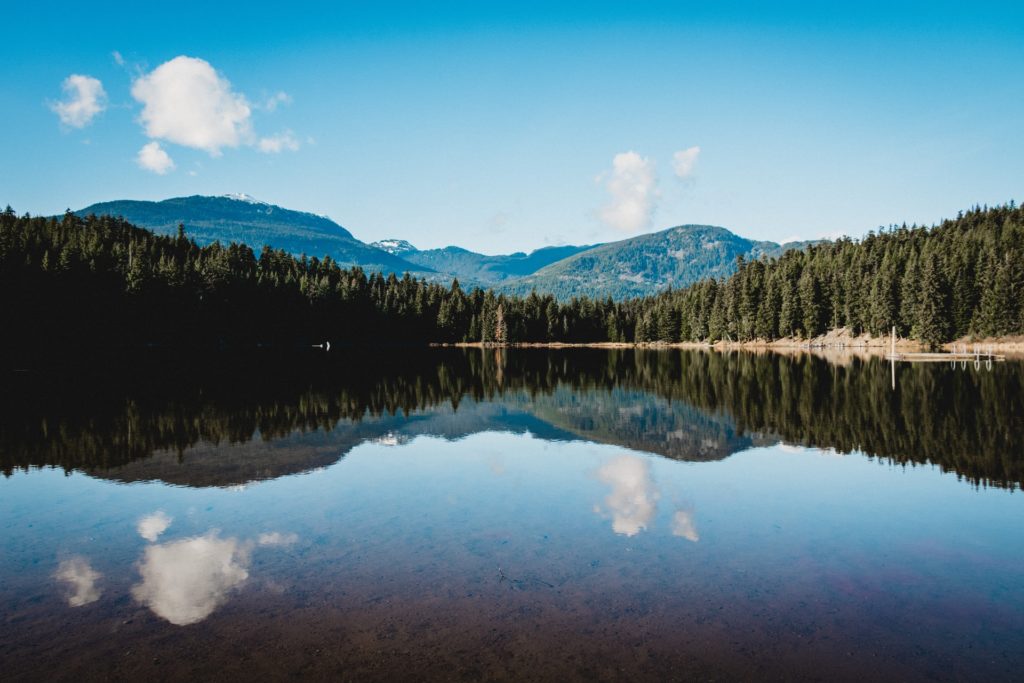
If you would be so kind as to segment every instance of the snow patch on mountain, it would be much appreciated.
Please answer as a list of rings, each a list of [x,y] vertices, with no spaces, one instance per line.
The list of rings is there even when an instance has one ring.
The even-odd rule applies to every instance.
[[[246,203],[269,206],[270,203],[259,200],[252,196],[244,193],[229,193],[222,196],[225,198]]]
[[[417,251],[412,244],[405,240],[392,238],[374,242],[369,245],[395,255]]]

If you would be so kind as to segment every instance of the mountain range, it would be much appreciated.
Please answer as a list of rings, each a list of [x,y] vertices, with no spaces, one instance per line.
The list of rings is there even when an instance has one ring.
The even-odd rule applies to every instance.
[[[464,288],[481,287],[517,294],[550,293],[563,300],[575,296],[623,298],[653,294],[669,286],[681,288],[706,277],[724,277],[734,272],[737,255],[749,259],[778,255],[791,248],[804,248],[809,242],[778,243],[749,240],[718,226],[684,225],[615,242],[591,245],[557,246],[504,255],[485,255],[455,246],[420,251],[406,240],[394,238],[365,244],[328,217],[272,205],[244,195],[178,197],[161,201],[118,200],[94,204],[74,213],[83,216],[91,214],[120,216],[134,224],[161,234],[176,234],[179,223],[198,244],[243,242],[258,252],[265,245],[297,255],[329,256],[343,266],[359,266],[367,271],[410,275],[436,282],[448,282],[457,277]]]

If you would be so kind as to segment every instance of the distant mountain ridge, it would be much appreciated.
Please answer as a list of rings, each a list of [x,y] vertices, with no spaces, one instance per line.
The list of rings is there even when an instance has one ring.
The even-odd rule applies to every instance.
[[[504,255],[485,255],[455,246],[420,250],[404,239],[392,238],[367,244],[326,216],[287,209],[241,194],[215,197],[197,195],[157,201],[118,200],[94,204],[75,212],[78,216],[110,214],[161,234],[176,234],[179,223],[185,226],[186,234],[200,244],[242,242],[258,253],[265,244],[292,254],[322,257],[328,255],[342,266],[359,266],[369,272],[412,276],[442,283],[458,278],[463,287],[491,288],[513,294],[549,293],[562,300],[577,296],[624,298],[654,294],[668,287],[681,288],[707,277],[726,277],[735,271],[737,255],[751,260],[763,255],[776,256],[791,248],[804,248],[809,242],[784,244],[753,241],[716,226],[684,225],[611,243],[544,247],[528,253],[520,252]]]
[[[203,245],[219,241],[226,244],[232,241],[245,243],[257,252],[266,244],[296,255],[304,254],[321,258],[326,255],[346,266],[358,265],[367,270],[424,275],[430,272],[395,255],[366,244],[329,218],[311,213],[291,210],[256,200],[248,195],[230,195],[214,197],[196,195],[157,201],[120,200],[94,204],[73,213],[82,216],[91,214],[120,216],[132,223],[160,234],[175,234],[179,224],[184,224],[188,236]]]
[[[386,240],[385,245],[403,241],[403,250],[398,252],[403,258],[424,268],[441,273],[447,273],[459,278],[461,282],[497,287],[521,277],[534,273],[540,269],[580,252],[593,247],[589,246],[562,246],[541,248],[529,253],[519,252],[507,255],[485,255],[454,246],[425,250],[417,250],[403,240]]]
[[[602,244],[567,257],[515,282],[510,288],[513,293],[524,294],[532,290],[550,292],[560,299],[586,295],[593,296],[595,292],[618,299],[652,294],[670,287],[680,288],[709,277],[727,277],[735,271],[738,255],[748,259],[777,256],[792,248],[803,248],[810,243],[796,242],[783,245],[767,241],[754,241],[739,236],[724,228],[706,225],[683,225],[615,242]]]

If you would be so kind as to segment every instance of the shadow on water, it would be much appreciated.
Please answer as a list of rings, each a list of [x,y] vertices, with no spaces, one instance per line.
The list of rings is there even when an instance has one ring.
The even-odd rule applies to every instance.
[[[333,463],[361,442],[429,434],[453,439],[486,430],[529,432],[544,439],[578,439],[620,445],[682,461],[718,460],[754,446],[781,442],[864,454],[901,464],[934,464],[977,485],[1015,488],[1024,483],[1024,363],[1003,363],[990,372],[952,370],[944,364],[899,366],[896,389],[890,387],[890,367],[880,359],[850,358],[839,364],[811,356],[671,350],[560,350],[438,349],[377,354],[346,352],[286,359],[258,356],[184,366],[168,358],[152,357],[124,364],[132,370],[74,375],[10,373],[0,416],[0,466],[5,474],[33,467],[58,467],[122,481],[157,480],[188,486],[225,486],[305,471]]]

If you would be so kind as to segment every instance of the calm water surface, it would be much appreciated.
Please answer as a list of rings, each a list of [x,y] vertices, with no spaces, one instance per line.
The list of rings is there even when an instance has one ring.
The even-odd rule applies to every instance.
[[[270,371],[258,364],[193,372],[154,367],[98,385],[33,374],[10,378],[0,437],[0,669],[5,680],[331,677],[335,679],[605,679],[1020,680],[1024,651],[1024,364],[1010,363],[982,371],[902,365],[893,391],[888,364],[872,360],[670,351],[440,351],[402,356],[343,355]]]

